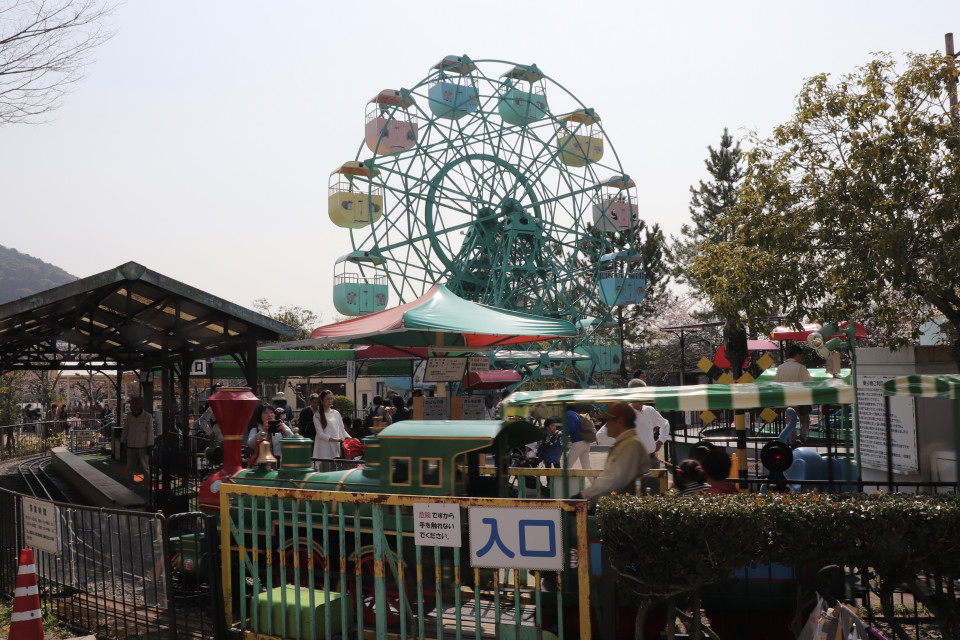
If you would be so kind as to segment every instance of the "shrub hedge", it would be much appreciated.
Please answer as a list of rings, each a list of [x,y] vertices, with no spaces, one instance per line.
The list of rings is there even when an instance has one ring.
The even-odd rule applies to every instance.
[[[878,577],[881,606],[893,608],[893,588],[907,588],[935,614],[947,638],[958,620],[957,602],[950,587],[960,576],[960,497],[956,494],[807,494],[677,496],[673,494],[652,497],[614,496],[600,500],[597,517],[605,549],[624,586],[643,599],[667,598],[682,593],[694,593],[704,585],[723,581],[737,568],[760,562],[853,566]],[[916,579],[922,572],[933,576],[945,589],[933,594]]]

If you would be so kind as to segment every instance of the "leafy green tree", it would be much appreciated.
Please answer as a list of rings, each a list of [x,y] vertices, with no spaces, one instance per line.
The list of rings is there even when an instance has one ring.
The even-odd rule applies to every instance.
[[[716,223],[719,218],[736,204],[738,188],[743,179],[742,156],[739,143],[735,144],[725,127],[718,150],[708,145],[709,156],[705,161],[706,168],[712,179],[708,182],[700,181],[697,187],[690,186],[691,197],[690,206],[691,223],[681,226],[681,236],[672,238],[673,242],[670,258],[672,275],[680,282],[687,282],[685,273],[695,258],[701,245],[705,243],[717,243],[728,239],[726,229]]]
[[[283,305],[274,311],[270,302],[264,297],[253,301],[252,308],[259,313],[272,319],[288,325],[296,329],[293,340],[302,340],[309,339],[311,333],[319,324],[322,318],[312,311],[292,305]]]
[[[887,346],[897,347],[918,336],[921,324],[941,313],[951,326],[954,348],[960,319],[960,156],[957,127],[951,120],[947,85],[957,73],[940,54],[908,54],[904,71],[900,73],[890,55],[883,54],[832,84],[826,74],[808,79],[798,97],[796,113],[767,139],[758,141],[748,157],[748,172],[735,205],[716,221],[726,240],[702,245],[688,275],[692,283],[706,294],[720,317],[737,310],[753,318],[783,310],[789,321],[863,319],[864,309],[872,314],[872,323],[888,335]]]

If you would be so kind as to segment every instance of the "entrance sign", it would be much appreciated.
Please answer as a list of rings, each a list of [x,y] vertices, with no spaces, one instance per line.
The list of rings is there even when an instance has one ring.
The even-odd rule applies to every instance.
[[[414,529],[415,541],[416,545],[430,546],[461,547],[461,535],[460,506],[456,504],[434,503],[414,503],[413,507],[414,517]]]
[[[22,501],[22,517],[24,533],[24,541],[26,545],[54,554],[58,553],[57,507],[50,501],[42,501],[24,497]]]
[[[424,379],[425,382],[450,382],[462,380],[467,362],[467,357],[432,357],[428,359]]]
[[[477,567],[561,571],[564,567],[564,558],[561,535],[560,509],[517,507],[469,507],[471,565]]]
[[[348,360],[346,363],[346,383],[356,383],[356,361]]]
[[[882,386],[885,381],[897,377],[892,375],[857,375],[857,395],[859,419],[859,453],[862,467],[886,471],[888,466],[884,401],[882,393]],[[916,424],[915,398],[906,396],[892,396],[890,400],[891,421],[892,469],[899,473],[919,473],[918,444]]]

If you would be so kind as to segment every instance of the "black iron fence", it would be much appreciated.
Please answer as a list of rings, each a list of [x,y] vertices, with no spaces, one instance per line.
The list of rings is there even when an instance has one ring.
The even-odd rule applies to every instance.
[[[108,638],[224,638],[223,600],[219,590],[219,560],[216,521],[202,514],[188,514],[167,520],[162,514],[112,510],[39,500],[0,489],[0,573],[0,595],[13,598],[17,582],[19,549],[33,547],[42,607],[70,628]],[[195,564],[189,573],[184,572],[183,539],[189,540]],[[177,556],[171,555],[171,546],[177,550]],[[41,530],[46,532],[41,539],[37,537]]]

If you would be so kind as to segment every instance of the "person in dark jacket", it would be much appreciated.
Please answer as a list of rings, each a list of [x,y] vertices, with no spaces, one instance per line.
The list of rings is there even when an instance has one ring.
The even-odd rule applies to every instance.
[[[319,415],[320,407],[320,395],[317,393],[312,393],[309,397],[309,405],[300,412],[297,423],[299,435],[314,441],[316,434],[316,430],[314,416]]]

